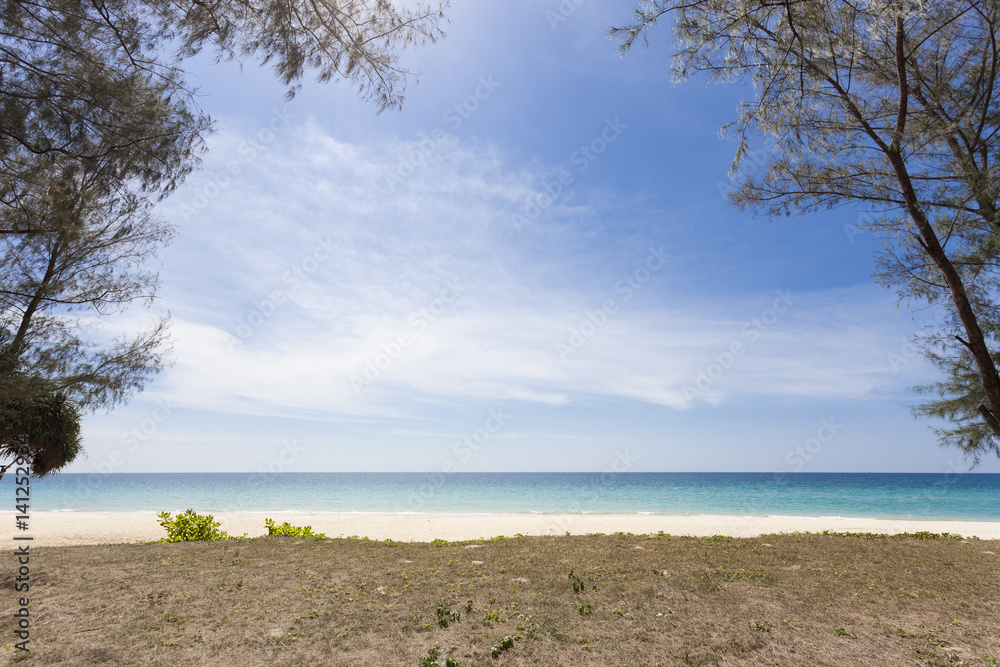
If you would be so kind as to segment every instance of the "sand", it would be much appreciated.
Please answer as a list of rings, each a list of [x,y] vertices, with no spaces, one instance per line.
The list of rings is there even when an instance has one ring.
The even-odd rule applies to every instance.
[[[903,520],[779,517],[713,516],[509,514],[347,514],[287,513],[215,513],[215,517],[230,534],[253,537],[265,534],[264,517],[298,526],[308,525],[330,537],[361,536],[382,540],[389,538],[400,541],[463,540],[516,534],[549,535],[626,532],[645,534],[661,531],[674,535],[708,536],[717,534],[744,537],[799,531],[820,531],[892,533],[927,531],[937,533],[945,532],[988,539],[1000,539],[1000,522],[944,520]],[[166,536],[154,513],[130,512],[37,512],[30,515],[28,531],[16,530],[14,512],[0,512],[0,539],[11,545],[15,536],[31,536],[33,546],[65,546],[154,541]]]

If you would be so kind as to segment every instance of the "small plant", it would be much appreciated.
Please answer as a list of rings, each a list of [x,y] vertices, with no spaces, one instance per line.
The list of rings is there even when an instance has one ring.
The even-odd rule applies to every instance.
[[[965,539],[962,535],[953,533],[934,533],[927,531],[921,531],[910,533],[906,532],[902,533],[891,534],[864,532],[840,532],[825,530],[821,532],[801,531],[796,531],[791,534],[802,535],[821,535],[833,537],[859,537],[869,540],[894,539],[940,540],[951,541],[957,541]],[[978,539],[973,536],[968,539]]]
[[[500,620],[500,610],[496,610],[494,611],[487,611],[482,619],[487,625],[501,621]]]
[[[854,634],[848,631],[844,628],[836,628],[834,633],[837,637],[848,638],[854,638],[855,636]]]
[[[159,523],[167,532],[168,537],[161,540],[161,542],[210,541],[231,539],[227,532],[219,530],[220,523],[214,520],[213,515],[199,515],[191,508],[173,518],[169,512],[158,513]]]
[[[929,643],[935,646],[944,647],[948,646],[948,642],[943,641],[938,638],[934,632],[927,632],[919,636],[924,639]]]
[[[716,534],[718,535],[713,535],[706,538],[702,538],[710,542],[730,542],[734,539],[730,536],[726,535],[720,535]]]
[[[273,644],[280,646],[287,646],[293,642],[298,641],[298,637],[290,633],[287,632],[279,635],[273,635],[269,637],[269,641]]]
[[[502,638],[499,642],[491,647],[490,654],[491,658],[496,659],[505,651],[513,648],[515,639],[514,637],[507,635]]]
[[[753,631],[762,632],[771,632],[771,625],[765,622],[754,621],[748,624],[750,629]]]
[[[453,658],[449,656],[445,657],[444,664],[438,662],[439,654],[438,646],[434,644],[428,651],[427,655],[419,660],[418,667],[458,667],[458,662]]]
[[[570,579],[574,592],[583,592],[587,590],[587,586],[579,576],[574,573],[574,569],[569,571],[568,578]],[[596,591],[596,584],[592,584],[589,590]],[[589,582],[593,582],[593,578],[588,577]]]
[[[327,535],[320,533],[313,533],[310,526],[301,527],[293,526],[286,522],[277,526],[273,520],[269,518],[265,520],[265,526],[267,527],[269,536],[276,535],[282,535],[294,537],[305,538],[325,539]]]
[[[592,611],[592,606],[588,603],[582,603],[578,608],[578,611],[581,616],[591,615]]]
[[[436,644],[428,650],[427,656],[421,658],[418,663],[418,667],[438,667],[438,648]]]
[[[446,606],[439,604],[437,607],[436,613],[439,626],[443,628],[447,628],[450,621],[460,621],[461,614],[458,612],[452,611]]]

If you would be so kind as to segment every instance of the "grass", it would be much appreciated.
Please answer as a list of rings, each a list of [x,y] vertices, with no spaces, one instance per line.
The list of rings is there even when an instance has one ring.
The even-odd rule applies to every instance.
[[[475,667],[490,665],[831,665],[1000,665],[1000,543],[925,534],[889,540],[862,536],[800,534],[744,539],[617,535],[600,536],[521,537],[458,543],[409,543],[277,536],[227,541],[49,548],[32,550],[31,654],[4,649],[4,662],[44,665],[365,665]],[[13,557],[0,561],[4,609],[15,608]]]

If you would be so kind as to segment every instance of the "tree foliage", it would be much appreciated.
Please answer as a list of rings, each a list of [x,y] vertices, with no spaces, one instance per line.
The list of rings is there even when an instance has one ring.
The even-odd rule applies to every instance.
[[[175,188],[197,163],[197,154],[210,120],[199,111],[184,78],[183,59],[210,48],[219,58],[249,56],[271,64],[292,95],[307,72],[314,71],[321,82],[341,77],[356,85],[360,94],[382,110],[400,106],[410,72],[398,64],[402,48],[439,37],[442,8],[420,5],[405,10],[386,0],[208,0],[110,0],[94,3],[65,0],[10,0],[4,3],[0,44],[0,205],[18,208],[23,188],[30,188],[52,171],[52,160],[58,158],[84,162],[106,188],[163,194]],[[21,227],[1,231],[27,231]]]
[[[31,473],[38,477],[52,473],[73,461],[82,450],[80,430],[80,409],[63,393],[56,392],[36,381],[36,386],[29,391],[22,392],[17,398],[7,400],[0,407],[0,456],[15,458],[20,445],[27,445]],[[0,468],[0,476],[10,468],[12,462]]]
[[[3,4],[0,32],[0,453],[13,454],[18,437],[27,435],[36,475],[64,466],[80,451],[79,418],[81,411],[114,407],[138,391],[165,364],[167,320],[164,316],[139,333],[107,333],[104,318],[154,299],[159,277],[150,267],[156,251],[171,239],[172,228],[153,213],[156,202],[179,186],[196,165],[211,123],[186,84],[182,60],[208,49],[221,59],[250,57],[271,65],[292,96],[309,71],[321,81],[344,78],[381,111],[400,106],[410,73],[398,64],[402,48],[439,37],[442,8],[420,5],[401,8],[386,0],[103,0],[9,0]]]
[[[23,217],[36,230],[32,233],[7,235],[0,244],[0,421],[0,450],[10,455],[20,440],[30,448],[33,474],[43,475],[68,463],[80,452],[80,410],[109,409],[127,399],[163,366],[167,349],[165,316],[138,333],[110,335],[103,332],[104,317],[119,314],[133,302],[151,302],[158,283],[157,275],[147,267],[155,252],[170,238],[171,228],[152,214],[150,199],[133,193],[107,193],[100,170],[89,171],[73,162],[22,192],[19,208],[0,208],[0,225],[13,229]]]
[[[412,73],[399,65],[400,52],[403,47],[436,40],[442,33],[438,23],[444,19],[443,4],[436,6],[418,4],[403,9],[389,0],[211,0],[204,2],[193,0],[148,0],[149,9],[156,14],[163,31],[180,44],[179,56],[184,57],[198,53],[208,45],[223,57],[251,56],[273,65],[276,74],[293,95],[306,71],[314,71],[320,83],[342,78],[353,83],[364,100],[375,104],[380,111],[401,106],[406,82]]]
[[[646,37],[653,25],[669,15],[679,48],[674,58],[674,73],[680,79],[701,72],[714,79],[752,84],[755,99],[743,103],[735,121],[723,129],[739,141],[731,173],[738,184],[730,199],[736,206],[776,215],[854,205],[866,210],[866,225],[886,242],[877,279],[896,288],[901,297],[947,306],[950,320],[923,340],[926,352],[948,379],[923,390],[941,396],[918,409],[919,414],[951,418],[956,426],[940,430],[942,444],[959,446],[976,460],[982,452],[1000,453],[1000,381],[996,355],[1000,334],[997,251],[1000,246],[1000,219],[997,212],[1000,185],[995,166],[1000,148],[1000,105],[996,99],[1000,73],[1000,3],[995,0],[875,0],[868,2],[801,0],[654,0],[635,11],[633,23],[611,31],[624,52]],[[740,168],[756,139],[771,152],[765,169],[755,174]]]
[[[134,302],[152,302],[159,277],[147,267],[151,259],[172,234],[170,227],[152,214],[150,200],[139,196],[119,196],[102,193],[100,174],[68,168],[25,196],[20,210],[0,209],[0,221],[9,213],[19,217],[26,213],[41,223],[46,232],[10,236],[0,249],[4,280],[0,281],[0,326],[8,339],[0,357],[0,373],[17,373],[47,381],[51,388],[89,409],[114,407],[140,388],[147,377],[161,369],[167,324],[164,318],[137,335],[101,336],[102,317],[118,314]]]

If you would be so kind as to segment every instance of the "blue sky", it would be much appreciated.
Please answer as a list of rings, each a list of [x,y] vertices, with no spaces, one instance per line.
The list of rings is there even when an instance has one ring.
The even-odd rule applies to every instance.
[[[66,471],[604,471],[895,471],[958,472],[969,468],[957,450],[939,449],[929,423],[911,418],[912,386],[934,380],[934,371],[914,353],[909,340],[942,313],[903,306],[870,279],[878,240],[857,231],[858,209],[771,220],[735,212],[723,198],[735,145],[718,134],[748,90],[696,80],[672,85],[668,70],[670,34],[660,29],[650,48],[619,58],[606,30],[627,20],[630,6],[560,3],[523,1],[457,2],[444,41],[406,53],[405,65],[422,73],[409,87],[403,110],[376,115],[349,84],[306,84],[291,102],[267,69],[199,58],[188,64],[203,107],[217,122],[202,169],[160,208],[179,230],[176,241],[161,253],[162,296],[150,311],[137,309],[110,327],[133,328],[164,310],[173,315],[174,364],[125,407],[86,418],[86,456]],[[979,471],[1000,472],[990,460]]]

